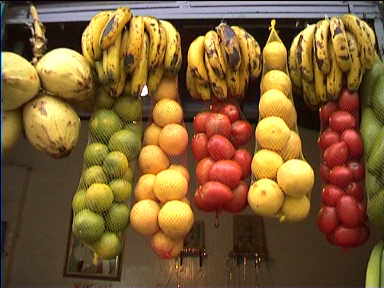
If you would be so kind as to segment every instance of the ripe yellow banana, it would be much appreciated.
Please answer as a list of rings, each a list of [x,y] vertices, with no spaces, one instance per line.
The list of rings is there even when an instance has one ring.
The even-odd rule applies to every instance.
[[[314,78],[314,85],[316,98],[318,103],[323,103],[327,102],[327,101],[326,78],[327,80],[326,74],[323,73],[319,67],[316,60],[316,57],[313,57]]]
[[[209,82],[208,75],[204,62],[204,53],[205,55],[204,46],[204,36],[198,36],[190,45],[188,51],[188,65],[190,68],[193,75],[193,76],[199,84],[206,84]]]
[[[347,39],[350,52],[351,56],[351,66],[350,70],[347,75],[347,85],[348,89],[353,90],[358,90],[364,73],[363,68],[360,61],[359,55],[358,44],[353,34],[347,31],[346,34]]]
[[[293,83],[297,88],[301,88],[302,84],[302,80],[301,71],[299,66],[297,62],[297,53],[299,41],[301,34],[300,32],[293,40],[290,48],[288,60],[288,65],[291,79]]]
[[[315,49],[314,56],[316,60],[317,64],[319,68],[324,74],[328,74],[331,68],[328,51],[329,26],[330,24],[328,19],[325,19],[320,21],[316,24],[316,28],[314,38],[314,43]]]
[[[333,48],[332,41],[329,41],[328,46],[328,52],[330,56],[331,64],[331,69],[327,76],[327,90],[328,100],[337,100],[339,96],[339,94],[342,88],[342,83],[343,73],[339,66],[337,65],[335,52]]]
[[[123,93],[125,86],[127,75],[127,74],[124,67],[124,60],[125,59],[121,58],[120,63],[120,76],[119,80],[111,85],[110,90],[110,96],[117,98]]]
[[[366,32],[365,27],[362,20],[355,15],[351,14],[344,14],[341,19],[346,29],[353,34],[359,45],[360,56],[362,65],[366,68],[370,67],[370,63],[369,59],[373,57],[369,54],[374,54],[374,48],[371,47],[372,44],[369,36]]]
[[[104,50],[103,51],[103,58],[102,60],[104,73],[105,73],[108,81],[114,83],[118,82],[120,77],[120,52],[121,40],[122,36],[120,32],[112,45],[108,49]]]
[[[83,55],[86,59],[88,63],[92,66],[94,66],[94,62],[95,62],[92,48],[92,44],[90,40],[89,33],[89,26],[87,26],[83,32],[82,34],[81,43],[82,53]]]
[[[250,33],[246,32],[246,38],[248,47],[249,59],[249,75],[251,79],[255,79],[258,78],[262,70],[262,68],[261,49],[259,44]]]
[[[140,96],[143,88],[146,84],[148,75],[149,63],[148,64],[149,59],[148,54],[149,56],[149,38],[148,36],[145,32],[143,42],[141,53],[138,64],[134,70],[132,74],[131,81],[131,96],[136,97]]]
[[[100,38],[104,28],[106,25],[113,11],[102,11],[91,18],[89,25],[91,33],[91,38],[92,44],[95,60],[100,60],[102,56],[102,50],[100,44]]]
[[[330,28],[332,43],[335,53],[336,57],[336,61],[342,71],[345,72],[349,71],[351,64],[351,58],[348,46],[348,43],[346,38],[344,25],[340,18],[336,17],[332,17],[330,20]]]
[[[376,41],[375,34],[372,28],[364,21],[362,21],[362,23],[364,27],[370,41],[370,44],[367,45],[367,50],[366,55],[365,53],[367,64],[366,62],[366,67],[369,69],[371,69],[376,60],[377,55],[375,45],[376,47]]]
[[[173,68],[172,67],[170,71],[167,71],[173,73],[178,73],[181,67],[182,61],[182,57],[181,42],[181,38],[179,33],[177,33],[178,37],[178,43],[177,54],[177,58],[176,63]]]
[[[308,81],[308,82],[312,82],[313,80],[313,71],[312,50],[313,44],[314,32],[316,25],[317,24],[312,24],[308,26],[301,32],[302,34],[300,45],[301,57],[299,57],[298,62],[298,63],[301,69],[302,74],[302,78]]]
[[[124,57],[124,65],[127,73],[132,73],[140,60],[141,51],[143,42],[144,32],[144,24],[143,17],[139,16],[133,16],[129,24],[129,29],[124,32],[122,44],[122,57]]]
[[[179,32],[176,29],[170,22],[164,20],[160,20],[160,26],[164,29],[166,36],[166,49],[164,59],[164,66],[165,70],[175,73],[178,72],[180,63],[179,62],[181,47],[181,41]]]
[[[145,29],[149,35],[150,42],[149,48],[148,61],[149,69],[153,69],[154,68],[159,64],[160,58],[160,53],[159,49],[161,44],[161,35],[159,26],[159,22],[157,18],[150,16],[145,16],[143,17]]]
[[[112,12],[108,20],[103,29],[103,32],[101,33],[99,41],[101,49],[104,50],[110,47],[116,40],[118,36],[122,31],[125,25],[129,22],[132,17],[132,13],[130,9],[126,7],[120,7]]]
[[[200,98],[204,101],[209,101],[211,98],[211,90],[209,84],[209,83],[202,84],[195,80],[198,80],[192,75],[193,79],[194,77],[195,87],[197,92],[200,96]]]
[[[153,96],[155,95],[162,78],[165,70],[163,65],[158,65],[157,67],[149,71],[148,76],[147,84],[149,96]]]
[[[216,32],[212,30],[210,30],[205,34],[204,39],[205,54],[207,55],[208,61],[213,70],[217,76],[223,79],[225,79],[226,68],[226,64],[222,50],[220,46],[220,41],[218,36]]]
[[[241,85],[240,72],[239,70],[235,71],[231,69],[228,69],[226,73],[226,79],[227,87],[228,93],[227,91],[228,97],[229,98],[235,98],[240,97],[241,90]]]
[[[241,56],[240,45],[239,40],[236,35],[232,28],[228,24],[222,23],[216,27],[216,31],[218,35],[221,40],[221,45],[223,46],[226,59],[229,66],[232,70],[237,71],[239,70],[241,62]]]
[[[164,64],[165,57],[167,45],[167,41],[166,30],[160,25],[159,24],[160,38],[159,52],[158,57],[159,57],[158,61],[157,66],[163,66]]]
[[[314,110],[318,107],[319,103],[316,96],[315,91],[314,83],[306,80],[306,79],[303,78],[302,81],[302,87],[303,97],[306,104],[310,109]]]
[[[95,68],[97,76],[97,77],[99,81],[102,85],[106,85],[108,82],[108,80],[105,74],[103,69],[103,65],[102,61],[96,61],[95,64]]]
[[[209,78],[209,82],[212,93],[217,99],[222,100],[227,99],[227,85],[225,79],[220,78],[215,72],[211,66],[209,61],[207,53],[205,53],[205,65],[207,69]]]
[[[196,84],[192,75],[191,71],[188,66],[186,73],[186,86],[188,91],[192,98],[197,99],[201,99],[201,97],[198,93],[196,89]]]

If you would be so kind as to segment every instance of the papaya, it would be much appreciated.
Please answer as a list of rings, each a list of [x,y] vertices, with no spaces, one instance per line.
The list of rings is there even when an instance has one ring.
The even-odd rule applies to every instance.
[[[376,138],[376,137],[380,130],[382,126],[380,121],[376,118],[376,116],[374,112],[371,108],[367,107],[363,109],[360,127],[360,131],[363,139],[364,145],[365,156],[370,155],[372,147]]]
[[[374,174],[375,175],[380,175],[383,166],[384,158],[384,127],[382,127],[373,144],[371,153],[368,158],[367,167],[368,165],[368,171]]]
[[[360,87],[360,93],[363,107],[371,106],[371,96],[372,90],[378,77],[379,76],[384,74],[384,63],[383,63],[379,60],[373,65],[372,69],[366,71],[362,83]]]
[[[378,119],[384,124],[384,73],[378,77],[374,85],[373,92],[371,96],[371,105]]]

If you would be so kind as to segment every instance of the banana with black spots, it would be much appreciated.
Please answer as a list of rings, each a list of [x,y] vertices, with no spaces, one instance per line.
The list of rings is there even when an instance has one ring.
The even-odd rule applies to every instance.
[[[304,100],[306,104],[310,109],[315,110],[318,106],[320,104],[316,96],[314,83],[310,81],[308,81],[304,78],[302,78],[302,91]]]
[[[93,66],[94,66],[95,61],[92,47],[92,43],[90,40],[89,30],[89,26],[87,26],[83,32],[82,34],[81,43],[82,53],[85,58],[90,65]]]
[[[332,43],[335,53],[336,57],[336,61],[340,68],[344,72],[348,72],[351,66],[351,56],[349,50],[348,43],[346,37],[344,25],[340,18],[336,17],[331,17],[330,22],[330,28]]]
[[[300,51],[301,51],[300,61],[298,62],[300,66],[302,74],[302,78],[309,82],[313,82],[313,64],[312,57],[314,33],[315,27],[316,29],[316,24],[312,24],[308,26],[301,32],[302,34],[300,43],[299,43],[301,47]]]
[[[145,16],[143,17],[145,29],[149,35],[149,39],[150,39],[149,43],[148,60],[149,69],[153,69],[154,68],[159,64],[160,60],[161,33],[160,30],[159,20],[152,16]]]
[[[148,74],[148,78],[147,82],[148,92],[150,96],[151,96],[155,95],[162,78],[165,71],[165,69],[163,65],[159,65],[153,69],[150,70]]]
[[[241,56],[240,45],[239,40],[236,35],[232,28],[228,24],[222,23],[216,27],[216,31],[218,35],[221,40],[221,44],[224,49],[225,56],[228,64],[231,69],[235,71],[239,70],[241,62]]]
[[[227,68],[222,49],[220,45],[220,41],[216,31],[210,30],[205,34],[204,39],[205,53],[208,59],[209,63],[216,75],[222,79],[224,79]]]
[[[164,20],[160,20],[160,26],[164,29],[166,37],[166,47],[163,65],[164,65],[165,70],[169,72],[176,73],[179,71],[181,64],[181,40],[179,32],[176,29],[170,22]]]
[[[111,84],[110,89],[110,96],[117,98],[123,93],[125,87],[127,75],[124,65],[124,59],[122,58],[120,58],[120,77],[118,81]]]
[[[296,88],[301,88],[302,84],[302,79],[301,70],[297,62],[297,52],[299,44],[299,40],[301,36],[301,32],[300,34],[296,35],[292,42],[289,52],[288,63],[289,72],[291,79],[293,83]]]
[[[98,79],[101,84],[106,85],[107,85],[108,81],[108,80],[105,74],[103,69],[103,65],[102,61],[95,61],[95,68],[97,76]]]
[[[115,83],[119,81],[121,68],[120,67],[120,52],[122,35],[120,32],[112,46],[105,50],[103,50],[103,59],[102,57],[103,69],[105,74],[108,81],[108,82]]]
[[[209,83],[212,93],[217,99],[222,100],[227,99],[227,84],[225,80],[225,79],[220,78],[215,72],[213,68],[210,64],[207,53],[205,53],[205,65],[207,69],[209,79]]]
[[[192,98],[200,100],[201,98],[201,97],[198,93],[196,89],[196,84],[192,75],[191,71],[188,66],[186,73],[186,87],[188,91]]]
[[[93,49],[94,57],[95,60],[100,60],[102,56],[102,50],[100,44],[100,38],[107,23],[113,11],[102,11],[91,18],[89,25],[91,33],[92,49]]]
[[[327,102],[327,88],[326,90],[327,85],[326,78],[327,80],[326,74],[323,73],[318,65],[317,60],[316,62],[316,57],[313,57],[314,77],[314,81],[315,93],[317,100],[318,104]],[[315,49],[315,44],[314,46],[314,51]]]
[[[125,25],[129,22],[132,17],[132,13],[130,9],[126,7],[120,7],[112,12],[110,16],[103,29],[103,31],[100,36],[99,42],[99,46],[100,46],[102,50],[106,50],[107,48],[111,47],[121,33]]]
[[[327,75],[327,86],[326,84],[327,90],[328,100],[337,100],[343,84],[343,73],[339,66],[337,65],[335,52],[333,48],[332,41],[329,41],[328,46],[328,52],[330,56],[331,65],[331,69],[329,73]]]
[[[207,70],[205,66],[204,56],[205,52],[204,43],[204,36],[198,36],[190,45],[188,51],[188,65],[194,78],[195,78],[197,82],[203,85],[208,83],[209,81]]]
[[[249,66],[249,76],[251,79],[255,79],[259,77],[261,73],[262,69],[262,58],[261,49],[259,44],[250,33],[246,32],[246,39],[248,48]]]
[[[360,61],[358,46],[358,44],[353,34],[347,31],[346,34],[347,39],[350,52],[351,56],[351,66],[350,70],[347,74],[347,86],[349,90],[353,90],[354,91],[358,90],[363,77],[364,71]]]
[[[149,42],[149,37],[145,32],[144,35],[143,43],[142,47],[141,54],[139,58],[139,62],[132,74],[130,81],[131,96],[136,97],[140,96],[141,93],[143,88],[146,84],[148,76],[149,64],[149,46],[150,46]]]
[[[144,33],[144,24],[143,17],[139,16],[133,16],[129,24],[129,28],[125,31],[123,36],[122,53],[122,57],[124,57],[124,66],[128,74],[132,73],[138,64],[140,60],[141,51],[143,43]]]
[[[328,74],[331,68],[328,51],[329,28],[330,24],[328,19],[323,19],[325,20],[320,20],[316,25],[316,27],[314,37],[314,45],[315,47],[314,56],[316,60],[317,64],[319,68],[324,74]]]
[[[367,50],[366,55],[365,53],[367,64],[366,62],[366,67],[370,70],[376,61],[377,56],[376,49],[376,41],[375,34],[372,28],[364,21],[362,21],[362,23],[368,36],[370,43],[371,44],[367,46]]]

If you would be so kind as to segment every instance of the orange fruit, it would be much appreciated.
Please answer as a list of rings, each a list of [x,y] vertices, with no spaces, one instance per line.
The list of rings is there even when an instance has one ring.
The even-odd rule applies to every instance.
[[[184,153],[188,145],[188,134],[186,128],[179,124],[167,124],[161,131],[159,137],[159,145],[163,151],[170,155],[175,156],[180,155]]]
[[[135,203],[131,210],[130,215],[130,224],[134,230],[141,234],[146,236],[151,235],[159,231],[158,220],[158,216],[160,209],[160,207],[158,203],[152,200],[142,200],[136,203]]]
[[[290,136],[290,129],[282,118],[274,116],[270,116],[263,119],[259,122],[256,128],[255,133],[257,143],[264,149],[268,149],[272,150],[277,151],[281,150],[287,143]]]
[[[139,155],[138,159],[139,167],[142,173],[147,174],[156,174],[163,170],[167,169],[169,167],[170,163],[168,158],[166,154],[162,151],[160,147],[155,145],[147,145],[142,148]]]
[[[278,169],[283,165],[283,159],[279,154],[275,152],[270,150],[263,149],[256,152],[252,160],[251,167],[252,172],[254,176],[258,179],[264,178],[275,179],[277,174]]]
[[[183,119],[183,112],[182,108],[179,103],[174,100],[170,99],[163,99],[159,101],[158,101],[155,106],[153,110],[153,119],[155,123],[156,124],[161,127],[163,127],[167,125],[168,124],[177,123],[181,123]]]
[[[162,202],[173,200],[179,200],[185,197],[187,193],[188,189],[188,183],[184,176],[178,171],[173,169],[166,169],[166,170],[159,172],[156,176],[153,187],[153,191],[157,198]]]
[[[169,169],[173,169],[179,171],[186,179],[189,184],[190,178],[190,176],[188,171],[186,167],[182,165],[174,164],[172,164],[169,168]]]
[[[178,96],[178,90],[177,75],[171,76],[163,76],[163,77],[160,83],[154,96],[154,101],[158,101],[162,99],[171,99],[176,100]]]
[[[154,123],[152,123],[145,129],[143,139],[143,145],[158,145],[159,137],[160,133],[162,129]]]
[[[135,198],[137,201],[144,200],[148,200],[148,199],[156,201],[157,200],[155,194],[154,196],[153,187],[154,183],[156,176],[157,175],[151,174],[143,174],[138,180],[137,185],[136,183],[134,194],[135,192]]]
[[[278,152],[284,160],[285,161],[292,159],[298,158],[299,157],[302,150],[301,140],[298,134],[295,132],[291,130],[290,137],[287,143],[282,150],[278,151]]]

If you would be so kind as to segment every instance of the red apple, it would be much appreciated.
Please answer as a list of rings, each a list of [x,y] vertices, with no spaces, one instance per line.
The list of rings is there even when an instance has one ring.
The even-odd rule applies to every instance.
[[[195,170],[197,181],[200,185],[202,185],[209,181],[209,172],[211,168],[215,162],[211,158],[207,157],[199,161],[196,166]]]
[[[340,109],[352,113],[359,110],[359,96],[357,92],[355,91],[349,91],[348,89],[344,88],[341,93],[339,100],[339,105]]]
[[[329,168],[332,168],[336,166],[345,164],[348,158],[349,154],[348,147],[346,143],[344,142],[340,142],[333,144],[326,149],[323,155],[325,162]]]
[[[320,176],[324,183],[325,182],[329,182],[329,176],[330,170],[323,161],[322,163],[321,161],[320,166]]]
[[[329,180],[330,183],[338,186],[341,188],[346,188],[352,181],[353,183],[353,177],[352,173],[347,167],[343,166],[336,166],[330,171]]]
[[[221,160],[214,163],[209,171],[209,180],[212,181],[217,181],[222,183],[229,187],[231,189],[233,189],[239,185],[242,175],[242,170],[239,164],[236,162],[232,160]]]
[[[213,113],[209,112],[199,112],[194,118],[193,122],[193,126],[195,133],[198,133],[205,132],[206,128],[205,128],[208,117]]]
[[[209,181],[202,186],[200,191],[199,192],[201,200],[201,203],[205,204],[202,206],[208,207],[211,209],[216,208],[213,210],[216,210],[221,209],[224,204],[232,200],[234,196],[231,190],[225,185],[219,182],[215,181]]]
[[[232,123],[240,119],[240,112],[239,107],[233,104],[225,104],[219,111],[219,113],[223,114],[228,116],[231,122]]]
[[[226,138],[220,135],[214,135],[208,140],[207,149],[207,150],[212,159],[218,161],[216,160],[221,160],[232,159],[235,153],[235,149],[231,142]]]
[[[328,103],[324,105],[320,108],[319,113],[320,119],[323,127],[327,127],[329,122],[329,119],[332,113],[336,111],[337,111],[338,108],[336,103],[334,102],[328,102]]]
[[[235,153],[232,160],[236,161],[240,166],[242,169],[242,179],[243,179],[249,176],[251,172],[251,164],[252,158],[250,154],[247,150],[243,149],[237,149]]]
[[[228,117],[228,116],[218,113],[211,113],[211,114],[208,118],[205,126],[206,130],[207,136],[210,137],[214,135],[221,135],[227,138],[229,138],[231,134],[231,123]]]
[[[345,193],[353,197],[358,201],[360,202],[363,200],[364,194],[364,189],[361,183],[355,182],[353,182],[349,184],[345,190]]]
[[[353,129],[346,129],[341,135],[341,139],[347,144],[350,155],[350,157],[355,159],[359,159],[362,157],[363,151],[363,142],[359,132]]]
[[[364,167],[361,163],[353,161],[351,161],[347,163],[347,166],[351,171],[353,175],[354,180],[358,182],[363,180],[365,175],[365,171]]]
[[[327,184],[329,185],[325,185],[325,186],[322,190],[321,198],[323,203],[328,206],[336,207],[337,204],[340,198],[345,194],[343,190],[336,186],[331,184]]]
[[[250,140],[252,136],[252,127],[249,123],[249,122],[242,120],[238,120],[233,123],[232,122],[231,135],[231,140],[234,145],[238,147],[239,146],[247,144]]]
[[[193,136],[191,144],[192,152],[196,160],[198,161],[204,158],[209,156],[208,153],[207,146],[208,142],[208,138],[205,133],[198,133]]]
[[[195,194],[194,195],[194,201],[196,205],[199,209],[204,211],[207,212],[211,212],[216,210],[217,209],[216,204],[208,201],[204,201],[201,196],[202,186],[199,186],[196,190]]]
[[[318,144],[319,144],[321,150],[323,151],[333,144],[338,143],[340,139],[340,137],[338,133],[328,128],[323,132],[321,134],[318,140]]]
[[[333,130],[340,133],[348,129],[352,129],[356,128],[356,120],[351,113],[344,111],[337,111],[332,113],[329,120],[329,124],[332,130]]]
[[[317,225],[320,231],[325,234],[328,234],[335,230],[335,229],[338,225],[338,220],[335,207],[331,207],[325,206],[320,209],[320,210],[317,217]]]
[[[361,210],[358,206],[358,203],[354,197],[347,195],[343,195],[339,200],[337,204],[336,209],[337,215],[339,220],[343,225],[344,226],[348,228],[354,228],[360,226],[363,222],[363,215]]]
[[[349,228],[342,226],[340,226],[335,229],[334,234],[334,240],[335,244],[341,247],[345,248],[357,246],[361,240],[361,228],[359,227],[353,228]]]
[[[223,209],[229,212],[234,213],[238,213],[245,209],[247,205],[247,198],[249,187],[246,183],[242,181],[236,188],[232,190],[234,196],[232,200],[224,204]]]

